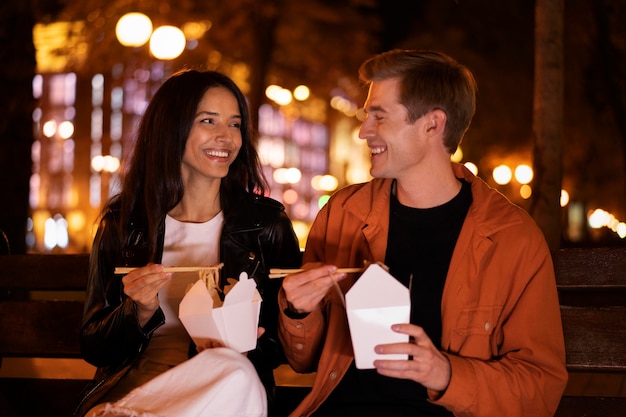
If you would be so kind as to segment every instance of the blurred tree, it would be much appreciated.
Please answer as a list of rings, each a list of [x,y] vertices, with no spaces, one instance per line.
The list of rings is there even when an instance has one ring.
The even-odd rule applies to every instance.
[[[70,69],[86,75],[105,71],[120,62],[131,62],[138,59],[150,60],[145,47],[138,49],[122,47],[115,38],[115,24],[123,14],[132,11],[145,12],[153,21],[154,28],[165,23],[180,27],[189,22],[202,22],[208,30],[197,40],[196,48],[187,50],[170,64],[172,71],[184,66],[201,67],[223,71],[245,85],[240,85],[247,94],[254,114],[265,99],[265,87],[273,82],[291,90],[300,84],[308,84],[313,94],[326,100],[337,86],[353,98],[361,96],[356,81],[356,70],[363,59],[378,51],[378,37],[381,26],[377,13],[377,3],[373,0],[358,0],[297,2],[281,0],[232,0],[228,2],[181,0],[162,0],[157,2],[137,0],[69,0],[60,18],[71,21],[85,20],[83,35],[88,47],[88,57],[83,65]],[[232,73],[241,70],[239,63],[246,64],[242,78]]]
[[[564,82],[563,59],[563,0],[536,0],[535,35],[535,80],[533,114],[533,147],[534,187],[530,212],[542,230],[551,249],[556,249],[561,246],[562,232],[562,217],[559,203],[562,186],[563,132],[563,86]]]
[[[203,23],[208,30],[196,41],[198,45],[167,65],[173,70],[187,65],[222,70],[235,78],[248,95],[253,111],[265,101],[264,88],[272,82],[291,89],[301,83],[309,85],[314,95],[322,99],[339,92],[361,104],[365,93],[356,80],[357,66],[371,54],[395,47],[439,49],[456,57],[475,72],[480,88],[477,114],[464,142],[465,159],[478,162],[480,172],[488,176],[494,157],[531,154],[533,146],[533,90],[535,2],[521,0],[498,2],[487,0],[315,0],[304,2],[281,0],[231,0],[227,2],[186,0],[28,0],[2,2],[0,9],[0,83],[5,94],[0,115],[0,191],[7,202],[0,211],[0,226],[8,233],[16,251],[22,251],[28,210],[28,180],[31,174],[32,112],[34,104],[30,85],[35,69],[31,30],[35,22],[84,21],[82,48],[90,54],[84,65],[71,61],[68,68],[89,80],[89,75],[111,71],[116,63],[145,63],[153,60],[145,48],[124,48],[115,39],[114,29],[118,18],[125,12],[142,11],[151,17],[155,26],[168,23],[180,26],[190,21]],[[573,200],[586,202],[585,208],[602,207],[626,219],[626,175],[615,175],[626,172],[626,76],[625,0],[600,0],[593,2],[570,0],[564,10],[564,91],[563,138],[563,181]]]
[[[60,9],[60,0],[26,0],[22,1],[4,1],[0,6],[0,78],[0,89],[3,93],[3,98],[0,102],[0,192],[3,201],[0,213],[0,227],[5,233],[10,244],[11,253],[26,253],[26,229],[29,210],[29,183],[32,172],[31,146],[33,142],[32,121],[32,114],[35,107],[35,102],[32,92],[32,81],[36,71],[35,50],[33,42],[32,29],[36,21],[43,16],[53,14]]]
[[[125,48],[115,39],[115,24],[124,13],[134,11],[144,12],[152,19],[155,27],[166,24],[182,27],[187,22],[203,22],[208,30],[197,41],[197,46],[169,64],[171,71],[184,67],[201,67],[223,71],[235,78],[247,94],[254,115],[265,99],[263,90],[271,82],[290,88],[307,83],[313,93],[327,102],[332,90],[338,86],[346,93],[358,98],[360,92],[355,81],[357,67],[364,58],[377,51],[376,30],[378,26],[375,0],[292,2],[281,0],[232,0],[228,2],[184,0],[28,0],[3,2],[0,6],[0,57],[3,63],[0,70],[0,85],[6,96],[0,108],[0,191],[7,202],[0,212],[0,226],[9,238],[14,253],[26,252],[26,224],[29,212],[29,181],[32,173],[31,148],[33,141],[32,114],[36,104],[32,92],[32,81],[36,71],[36,65],[32,31],[35,24],[59,21],[83,21],[82,44],[67,44],[52,53],[71,57],[76,56],[74,48],[87,51],[86,59],[68,59],[65,71],[78,73],[85,79],[96,73],[110,73],[117,63],[145,64],[152,59],[145,48]],[[248,67],[242,71],[240,63]]]

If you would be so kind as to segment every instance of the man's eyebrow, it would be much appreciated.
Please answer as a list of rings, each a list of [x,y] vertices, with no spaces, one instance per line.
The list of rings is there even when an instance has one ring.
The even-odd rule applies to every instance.
[[[363,110],[367,112],[381,112],[386,113],[386,111],[382,106],[378,105],[374,105],[369,108],[364,107]]]

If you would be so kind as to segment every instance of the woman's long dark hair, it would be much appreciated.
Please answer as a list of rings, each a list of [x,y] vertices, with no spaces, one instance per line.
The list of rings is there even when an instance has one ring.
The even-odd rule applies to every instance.
[[[207,90],[213,87],[225,87],[236,97],[241,115],[241,126],[242,146],[226,177],[221,180],[220,197],[223,209],[230,195],[244,191],[265,194],[268,184],[264,176],[257,152],[253,142],[250,112],[245,96],[230,78],[218,72],[186,69],[174,74],[163,83],[152,98],[141,120],[130,162],[122,174],[121,181],[121,191],[109,201],[103,212],[107,212],[112,204],[120,208],[119,234],[126,241],[130,221],[140,218],[147,230],[152,260],[155,253],[158,229],[166,214],[180,202],[184,193],[184,187],[181,172],[181,164],[187,140],[197,111],[197,107]]]

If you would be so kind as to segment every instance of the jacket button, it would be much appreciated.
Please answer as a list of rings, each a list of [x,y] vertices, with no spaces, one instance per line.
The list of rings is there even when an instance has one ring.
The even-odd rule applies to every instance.
[[[485,330],[485,331],[489,331],[491,327],[490,323],[488,322],[486,322],[484,326]]]
[[[332,380],[336,379],[337,375],[336,371],[331,371],[329,375],[329,378]]]
[[[249,256],[248,254],[249,260],[254,260],[256,258],[256,254],[253,252],[249,252]]]
[[[304,345],[300,343],[297,343],[295,346],[297,350],[302,350],[304,347]]]

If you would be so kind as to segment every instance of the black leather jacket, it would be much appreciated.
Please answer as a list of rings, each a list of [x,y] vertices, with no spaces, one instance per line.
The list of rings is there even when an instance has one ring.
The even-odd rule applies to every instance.
[[[119,266],[143,266],[150,262],[160,263],[163,249],[164,223],[163,219],[156,256],[154,260],[149,259],[145,227],[139,218],[131,222],[127,241],[121,243],[118,231],[116,210],[112,209],[101,219],[91,252],[84,318],[80,341],[83,358],[89,363],[97,367],[95,377],[82,394],[74,415],[83,416],[107,392],[122,378],[144,351],[154,331],[166,321],[160,307],[143,329],[139,325],[136,317],[134,303],[124,293],[120,275],[114,275],[114,267]],[[248,193],[243,193],[230,201],[227,207],[223,207],[225,219],[220,240],[220,257],[224,265],[221,271],[222,286],[228,277],[237,279],[243,270],[254,278],[262,298],[260,324],[266,331],[258,341],[256,350],[248,352],[248,357],[255,366],[268,392],[268,401],[271,408],[274,388],[273,368],[286,361],[277,335],[277,294],[281,284],[281,279],[268,279],[269,268],[279,267],[292,268],[301,266],[301,255],[297,238],[282,204],[272,199]],[[195,353],[195,347],[190,344],[190,357]]]

